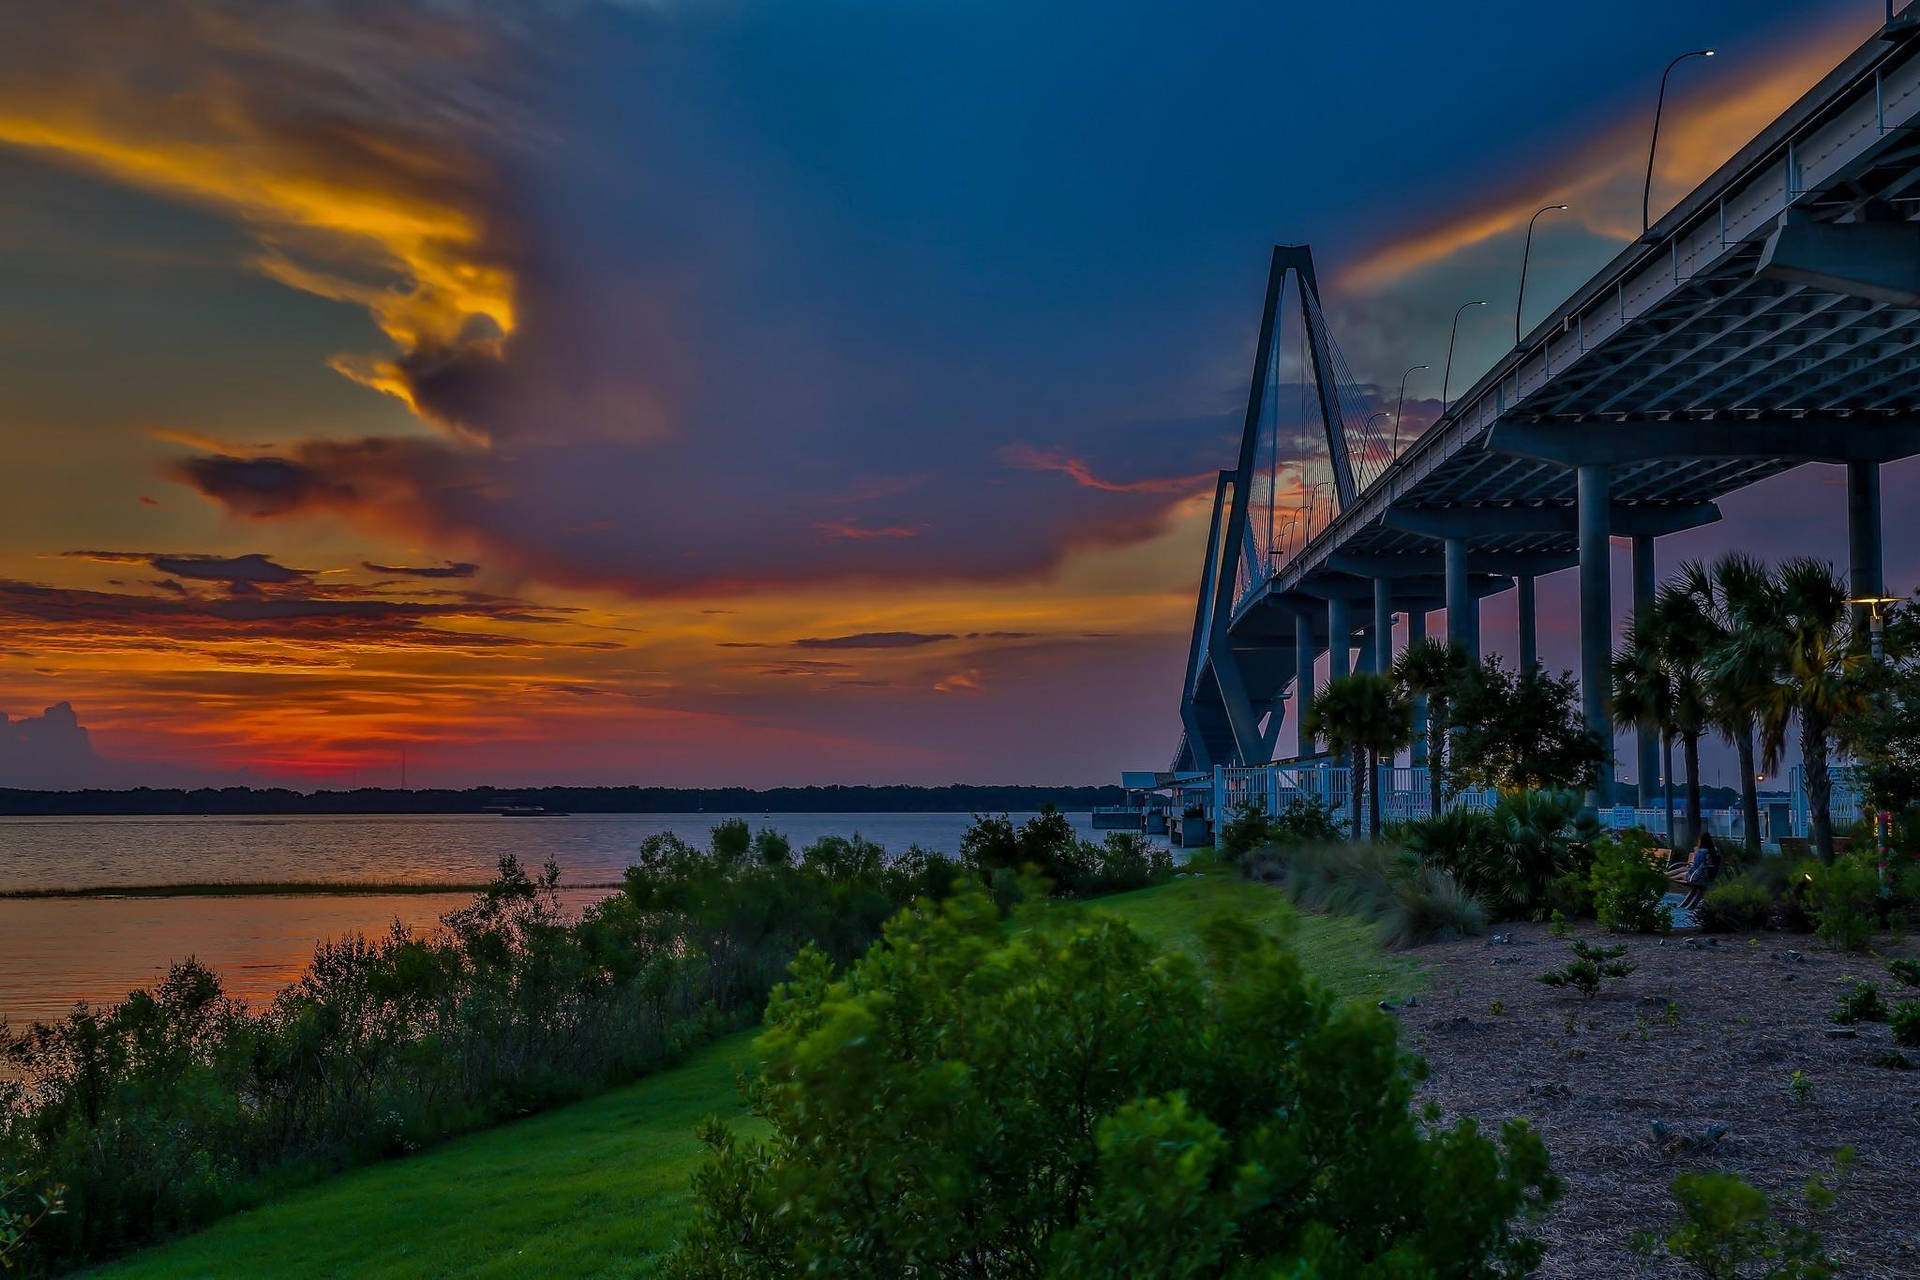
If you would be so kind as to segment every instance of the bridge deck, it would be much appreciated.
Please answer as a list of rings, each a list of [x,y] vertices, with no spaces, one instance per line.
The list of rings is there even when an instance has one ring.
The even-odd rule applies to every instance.
[[[1209,556],[1184,699],[1182,764],[1242,763],[1269,758],[1299,654],[1326,653],[1330,626],[1369,627],[1377,578],[1396,612],[1442,608],[1449,590],[1441,552],[1448,534],[1465,540],[1464,579],[1451,584],[1457,604],[1579,562],[1582,525],[1576,469],[1602,469],[1607,506],[1599,534],[1665,533],[1717,519],[1714,499],[1809,461],[1852,462],[1864,478],[1876,464],[1920,450],[1920,39],[1905,16],[1866,43],[1554,312],[1343,506],[1324,528],[1277,564],[1247,552],[1246,513],[1253,486],[1250,440],[1237,470],[1222,472],[1223,514]],[[1855,529],[1855,586],[1876,592],[1878,521],[1876,496],[1869,529]],[[1590,630],[1582,661],[1590,718],[1604,721],[1604,662]],[[1582,574],[1588,613],[1605,598],[1590,565]],[[1258,363],[1247,428],[1253,433],[1267,364]]]

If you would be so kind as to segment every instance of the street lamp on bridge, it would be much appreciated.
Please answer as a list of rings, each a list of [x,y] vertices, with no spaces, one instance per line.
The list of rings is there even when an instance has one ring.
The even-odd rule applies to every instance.
[[[1650,192],[1661,117],[1668,78],[1675,67],[1685,60],[1696,57],[1709,58],[1716,56],[1716,51],[1712,49],[1701,49],[1680,54],[1671,60],[1662,75],[1650,143],[1645,183],[1643,187],[1643,236],[1650,228]]]
[[[1460,318],[1464,311],[1471,307],[1487,305],[1486,300],[1475,300],[1463,304],[1457,309],[1453,319],[1447,360],[1443,377],[1442,414],[1448,409],[1448,394],[1450,387],[1450,374]]]
[[[1411,367],[1403,374],[1394,417],[1394,434],[1393,453],[1396,460],[1399,453],[1399,443],[1401,419],[1407,382],[1412,372],[1431,369],[1429,364],[1420,364]]]
[[[1518,346],[1521,340],[1521,318],[1523,309],[1528,266],[1530,261],[1531,240],[1537,219],[1545,213],[1552,211],[1568,211],[1569,205],[1562,203],[1542,207],[1533,214],[1528,223],[1516,304],[1515,323],[1515,345]]]

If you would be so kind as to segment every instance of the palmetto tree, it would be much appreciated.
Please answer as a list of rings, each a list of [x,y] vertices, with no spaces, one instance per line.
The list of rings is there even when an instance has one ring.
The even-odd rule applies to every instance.
[[[1655,619],[1632,618],[1619,648],[1613,653],[1609,666],[1611,693],[1609,708],[1615,725],[1657,736],[1661,744],[1667,777],[1671,780],[1672,744],[1676,734],[1674,681],[1661,652]],[[1673,832],[1671,790],[1668,786],[1667,825],[1670,839]]]
[[[1421,697],[1427,699],[1427,766],[1429,773],[1430,812],[1437,816],[1442,810],[1445,745],[1448,722],[1448,705],[1453,692],[1472,664],[1464,648],[1457,644],[1428,637],[1409,644],[1394,662],[1390,676],[1405,700]]]
[[[1681,583],[1668,583],[1657,593],[1652,610],[1654,638],[1671,683],[1670,713],[1674,733],[1681,746],[1686,774],[1686,819],[1679,848],[1692,848],[1702,828],[1702,813],[1699,741],[1713,726],[1710,692],[1712,664],[1717,655],[1716,635],[1694,599]]]
[[[1363,793],[1369,800],[1369,833],[1377,837],[1380,830],[1380,802],[1377,787],[1369,785],[1379,762],[1408,741],[1411,731],[1411,709],[1408,701],[1389,677],[1370,672],[1358,672],[1336,679],[1314,696],[1306,711],[1303,725],[1308,735],[1325,741],[1332,754],[1350,756],[1351,830],[1359,836]]]
[[[1782,564],[1764,589],[1739,603],[1731,633],[1716,665],[1751,674],[1750,706],[1759,726],[1763,761],[1769,771],[1779,767],[1789,729],[1797,720],[1815,850],[1824,863],[1834,858],[1828,753],[1836,719],[1864,708],[1871,699],[1865,671],[1868,660],[1852,631],[1847,589],[1829,564],[1802,556]]]
[[[1735,660],[1734,637],[1743,616],[1750,616],[1771,588],[1766,568],[1750,556],[1733,552],[1716,561],[1710,569],[1698,562],[1684,563],[1674,585],[1691,599],[1696,613],[1694,624],[1704,637],[1709,658],[1707,676],[1707,709],[1712,728],[1734,745],[1739,756],[1745,847],[1750,858],[1761,854],[1756,764],[1756,718],[1754,709],[1771,674],[1765,662]]]

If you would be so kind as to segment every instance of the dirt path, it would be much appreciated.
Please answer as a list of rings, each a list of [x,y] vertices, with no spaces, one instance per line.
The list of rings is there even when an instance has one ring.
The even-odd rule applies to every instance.
[[[1684,1169],[1729,1169],[1799,1207],[1798,1187],[1811,1174],[1828,1170],[1837,1147],[1856,1147],[1860,1162],[1837,1207],[1817,1223],[1841,1262],[1840,1275],[1861,1280],[1907,1280],[1920,1275],[1920,1073],[1874,1065],[1893,1042],[1885,1024],[1861,1025],[1856,1038],[1831,1038],[1828,1015],[1854,980],[1877,979],[1889,1003],[1904,997],[1876,957],[1828,953],[1804,936],[1719,937],[1624,938],[1638,970],[1589,1003],[1534,980],[1564,962],[1568,943],[1551,937],[1545,925],[1519,925],[1486,937],[1418,950],[1430,980],[1413,1007],[1397,1010],[1408,1047],[1427,1058],[1433,1074],[1421,1093],[1452,1117],[1470,1114],[1492,1129],[1511,1116],[1528,1116],[1543,1135],[1568,1192],[1545,1230],[1550,1246],[1542,1277],[1681,1276],[1671,1265],[1644,1269],[1628,1252],[1628,1239],[1639,1229],[1663,1227],[1671,1218],[1670,1179]],[[1804,1102],[1788,1083],[1797,1069],[1811,1082]],[[1590,927],[1575,935],[1602,940]]]

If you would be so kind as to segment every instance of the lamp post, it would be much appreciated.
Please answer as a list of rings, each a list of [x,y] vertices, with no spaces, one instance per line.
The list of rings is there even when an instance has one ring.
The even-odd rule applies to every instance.
[[[1448,354],[1443,380],[1442,413],[1446,412],[1449,403],[1450,375],[1460,319],[1465,310],[1471,307],[1487,305],[1485,300],[1475,300],[1463,304],[1457,309],[1453,318]]]
[[[1871,648],[1872,659],[1877,663],[1884,661],[1884,606],[1903,602],[1901,597],[1876,596],[1872,597],[1849,598],[1846,603],[1858,606],[1865,606],[1869,609]]]
[[[1302,545],[1311,540],[1313,535],[1313,514],[1317,506],[1319,492],[1328,485],[1327,480],[1313,483],[1309,488],[1309,498],[1306,510],[1306,523],[1303,533]]]
[[[1394,441],[1393,450],[1396,460],[1399,453],[1399,440],[1401,420],[1407,381],[1413,371],[1430,370],[1430,365],[1420,364],[1411,367],[1403,374],[1394,418]]]
[[[1701,49],[1680,54],[1671,60],[1662,75],[1650,143],[1645,183],[1643,187],[1643,236],[1650,228],[1650,192],[1661,117],[1668,78],[1675,67],[1685,60],[1696,57],[1709,58],[1716,56],[1716,51],[1712,49]]]
[[[1533,214],[1528,223],[1516,304],[1515,323],[1515,346],[1519,346],[1521,339],[1521,321],[1532,237],[1535,223],[1540,216],[1549,211],[1565,211],[1570,208],[1566,203],[1543,206]]]
[[[1376,419],[1390,416],[1384,409],[1370,414],[1367,420],[1367,425],[1370,432]],[[1390,457],[1389,461],[1393,460]]]

